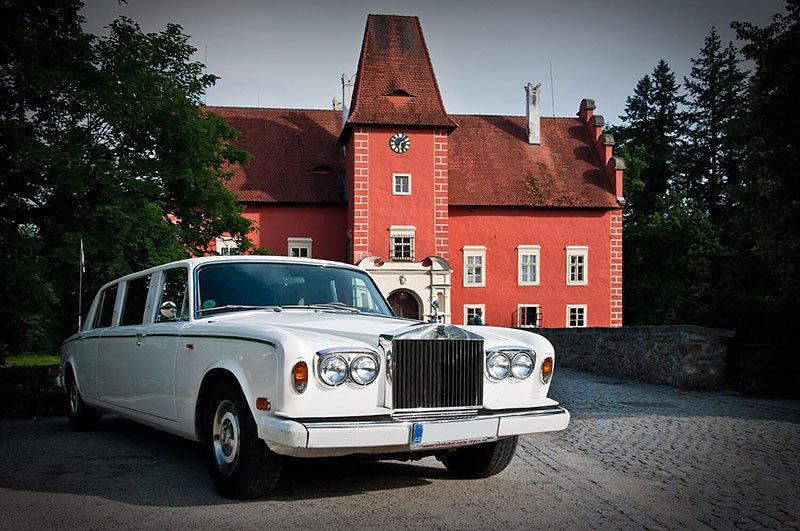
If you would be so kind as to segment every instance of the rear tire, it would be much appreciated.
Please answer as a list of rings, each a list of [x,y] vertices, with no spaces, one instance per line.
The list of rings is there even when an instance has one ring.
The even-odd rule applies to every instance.
[[[501,440],[460,448],[447,453],[442,459],[444,466],[453,474],[458,477],[472,479],[486,478],[502,472],[510,463],[514,456],[518,440],[518,435]]]
[[[68,397],[67,410],[70,427],[74,431],[85,431],[97,429],[100,425],[102,413],[98,410],[86,405],[82,398],[75,378],[70,368],[67,381],[67,393]]]
[[[239,387],[231,382],[225,381],[218,384],[207,403],[208,407],[206,412],[207,462],[211,480],[216,489],[224,496],[236,499],[249,499],[263,497],[274,488],[279,478],[283,465],[283,457],[271,451],[263,440],[258,437],[256,424],[245,399]]]

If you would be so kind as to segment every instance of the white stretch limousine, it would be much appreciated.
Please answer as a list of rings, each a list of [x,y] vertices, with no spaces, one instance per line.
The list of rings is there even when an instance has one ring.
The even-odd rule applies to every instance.
[[[394,459],[415,459],[434,454],[450,472],[462,477],[486,477],[503,471],[513,457],[519,434],[566,429],[570,414],[547,396],[554,365],[553,347],[545,338],[527,331],[491,327],[455,326],[397,318],[368,274],[355,266],[309,259],[239,256],[188,259],[132,274],[105,285],[95,297],[84,328],[64,342],[61,353],[64,382],[69,398],[69,421],[74,430],[96,428],[103,410],[206,444],[211,481],[222,494],[235,498],[263,497],[277,482],[285,456],[307,457],[369,454]]]

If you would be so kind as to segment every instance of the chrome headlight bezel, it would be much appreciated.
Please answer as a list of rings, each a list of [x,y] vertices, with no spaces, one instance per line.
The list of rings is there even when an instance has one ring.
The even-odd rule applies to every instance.
[[[495,381],[501,381],[506,379],[511,373],[511,361],[506,353],[502,351],[495,351],[486,354],[486,372],[491,379]],[[505,369],[505,374],[496,372],[499,367],[501,370]]]
[[[503,346],[488,349],[485,354],[485,372],[490,380],[497,382],[509,379],[517,381],[527,380],[534,373],[536,364],[536,353],[532,349],[519,347]],[[507,371],[504,375],[496,372],[497,362],[503,365],[507,364]],[[523,366],[528,367],[527,374],[521,373],[514,369]],[[525,360],[530,360],[529,365]],[[502,362],[505,357],[506,363]]]
[[[368,385],[377,379],[380,365],[379,359],[375,356],[367,354],[361,354],[354,357],[350,363],[349,378],[356,384],[364,386]],[[364,369],[364,367],[358,365],[364,362],[371,362],[372,366],[369,370],[373,371],[371,377],[364,379],[358,372],[359,369]]]
[[[315,366],[315,371],[318,381],[330,387],[337,387],[347,382],[360,386],[365,386],[370,384],[375,381],[380,373],[380,357],[378,353],[369,348],[332,348],[322,350],[316,353]],[[374,368],[374,373],[370,379],[362,378],[356,371],[357,367],[353,367],[363,358],[373,361]],[[343,376],[340,381],[335,381],[324,375],[324,369],[331,363],[335,363],[337,359],[343,368]]]
[[[524,380],[528,378],[533,374],[535,366],[535,354],[531,351],[522,350],[518,352],[513,358],[511,364],[511,375],[518,380]],[[517,369],[520,367],[524,367],[527,371],[527,373],[519,373]]]
[[[346,359],[341,355],[334,353],[330,353],[318,359],[316,374],[321,382],[331,387],[337,387],[345,382],[347,379],[349,371],[349,365]],[[339,363],[341,368],[342,369],[336,371],[337,376],[336,380],[327,375],[326,369],[333,363]]]

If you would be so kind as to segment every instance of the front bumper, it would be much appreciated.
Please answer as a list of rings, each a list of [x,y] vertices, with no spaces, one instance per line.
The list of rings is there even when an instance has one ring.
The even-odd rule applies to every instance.
[[[570,414],[566,409],[554,406],[546,408],[508,413],[496,413],[469,418],[424,420],[407,420],[403,419],[371,420],[343,419],[307,422],[272,416],[262,416],[258,423],[259,437],[266,441],[270,448],[277,453],[302,457],[314,457],[357,454],[374,454],[432,450],[476,444],[516,435],[563,430],[569,424]]]

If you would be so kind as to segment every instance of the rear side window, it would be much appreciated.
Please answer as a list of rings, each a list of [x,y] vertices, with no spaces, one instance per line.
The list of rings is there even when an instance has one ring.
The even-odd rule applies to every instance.
[[[150,281],[150,276],[133,279],[127,282],[127,291],[120,321],[120,326],[131,325],[138,325],[143,323],[145,309]]]
[[[92,327],[97,328],[109,327],[112,323],[113,315],[117,292],[118,292],[118,286],[116,284],[105,289],[102,294]]]

